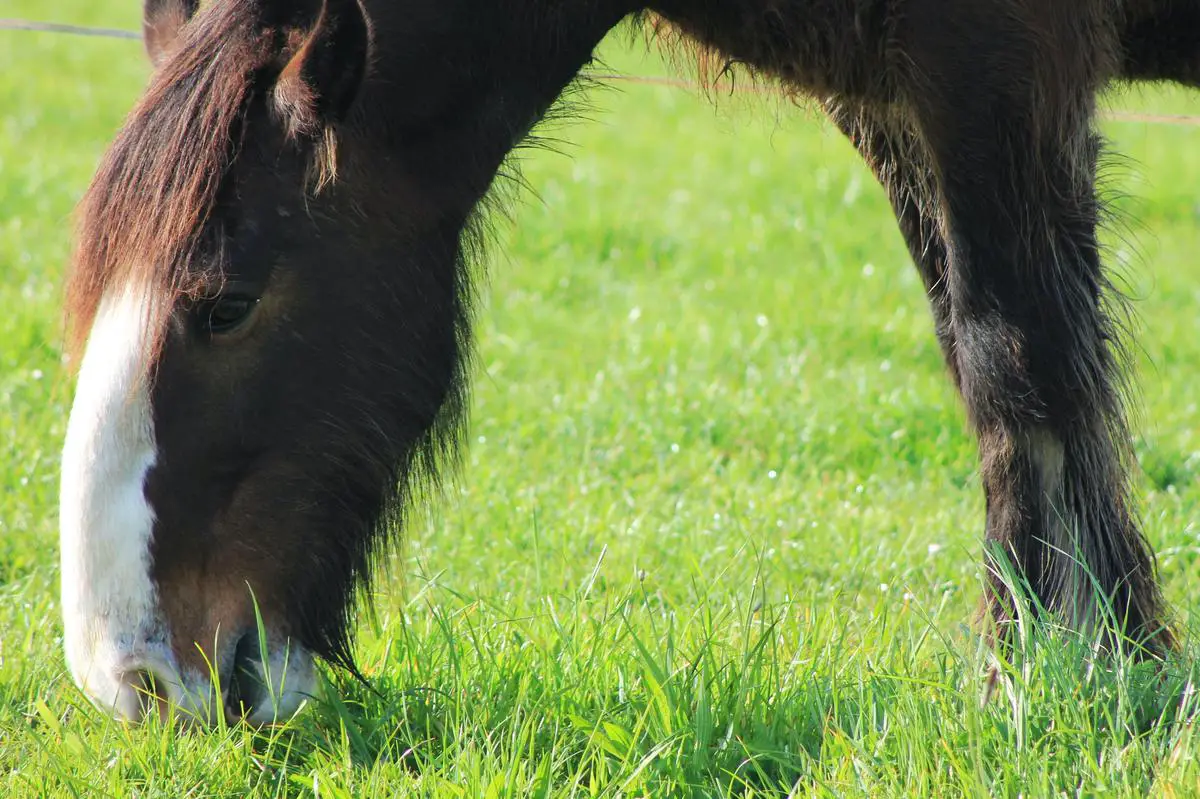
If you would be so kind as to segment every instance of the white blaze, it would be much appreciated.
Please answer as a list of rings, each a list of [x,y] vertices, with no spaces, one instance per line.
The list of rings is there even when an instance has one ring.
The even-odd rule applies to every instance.
[[[105,297],[99,306],[81,365],[63,453],[60,495],[60,530],[62,593],[66,656],[75,681],[92,699],[126,717],[138,716],[138,697],[124,678],[125,671],[170,657],[170,648],[150,573],[150,545],[154,514],[144,494],[145,479],[156,458],[149,394],[143,367],[146,345],[147,304],[128,291]]]

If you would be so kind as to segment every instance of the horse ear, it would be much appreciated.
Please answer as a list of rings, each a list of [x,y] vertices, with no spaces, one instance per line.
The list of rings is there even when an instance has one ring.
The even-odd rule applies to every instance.
[[[351,109],[365,76],[369,56],[370,34],[368,22],[358,0],[324,0],[317,21],[302,44],[281,72],[274,91],[277,106],[288,121],[293,133],[314,133],[324,125],[344,119]]]
[[[143,11],[143,37],[144,45],[152,63],[157,66],[174,44],[182,27],[197,11],[200,0],[144,0]]]

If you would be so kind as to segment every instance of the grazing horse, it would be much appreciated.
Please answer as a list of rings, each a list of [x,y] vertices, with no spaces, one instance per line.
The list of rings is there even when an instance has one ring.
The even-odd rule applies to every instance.
[[[1172,647],[1152,554],[1139,529],[1130,490],[1132,456],[1121,400],[1120,299],[1106,281],[1098,240],[1096,95],[1113,80],[1200,82],[1200,4],[1181,0],[659,0],[212,0],[145,0],[145,40],[156,71],[84,196],[66,304],[79,376],[62,460],[61,521],[65,646],[73,678],[98,704],[129,720],[176,707],[205,721],[220,715],[260,723],[291,714],[313,688],[315,656],[348,666],[353,598],[410,488],[454,456],[466,397],[472,287],[468,266],[477,248],[481,205],[507,157],[577,77],[606,33],[628,19],[715,63],[736,63],[820,101],[885,186],[926,289],[938,338],[978,439],[987,504],[985,626],[1003,642],[1021,592],[1000,576],[1011,563],[1042,613],[1111,645],[1127,639],[1152,656]]]

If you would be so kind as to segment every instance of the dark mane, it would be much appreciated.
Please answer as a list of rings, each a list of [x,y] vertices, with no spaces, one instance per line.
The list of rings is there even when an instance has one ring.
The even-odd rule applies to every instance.
[[[215,4],[194,19],[178,47],[159,69],[102,162],[78,209],[77,245],[67,286],[66,309],[69,350],[80,353],[103,294],[112,286],[124,285],[155,299],[151,313],[160,320],[179,297],[199,289],[196,277],[188,274],[188,261],[196,252],[223,179],[239,148],[243,118],[254,90],[256,74],[272,61],[272,33],[262,30],[245,2],[237,0]],[[162,330],[153,319],[147,319],[150,331]]]

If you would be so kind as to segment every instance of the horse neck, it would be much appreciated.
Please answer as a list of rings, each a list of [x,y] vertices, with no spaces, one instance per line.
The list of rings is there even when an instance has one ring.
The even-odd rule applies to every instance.
[[[508,0],[502,3],[447,0],[445,26],[454,25],[452,35],[444,35],[437,46],[457,49],[435,49],[426,42],[413,41],[409,32],[414,26],[403,5],[392,0],[363,0],[374,28],[375,52],[372,68],[375,78],[367,87],[366,105],[377,118],[377,129],[395,137],[402,126],[388,124],[388,115],[401,116],[407,97],[397,97],[395,86],[413,87],[421,81],[463,97],[464,111],[477,115],[472,124],[491,127],[496,147],[508,152],[545,114],[593,56],[598,45],[609,31],[640,7],[632,0]],[[430,47],[420,73],[414,74],[413,49]],[[487,158],[474,141],[473,155]],[[461,10],[472,5],[471,14]]]

